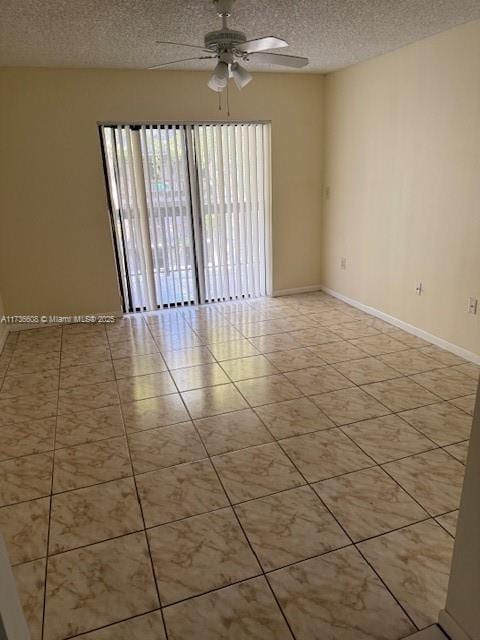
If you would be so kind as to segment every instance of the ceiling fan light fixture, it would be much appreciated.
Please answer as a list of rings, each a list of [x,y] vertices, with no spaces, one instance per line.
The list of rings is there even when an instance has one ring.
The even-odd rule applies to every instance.
[[[228,79],[229,72],[229,68],[228,64],[222,61],[219,61],[214,70],[214,72],[210,79],[208,83],[209,88],[215,91],[220,92],[226,88]]]
[[[252,75],[248,71],[248,70],[243,67],[237,62],[236,62],[231,65],[231,70],[233,79],[238,89],[244,88],[252,79]]]

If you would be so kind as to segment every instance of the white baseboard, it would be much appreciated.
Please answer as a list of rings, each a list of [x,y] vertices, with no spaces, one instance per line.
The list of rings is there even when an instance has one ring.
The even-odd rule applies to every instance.
[[[359,302],[329,288],[322,285],[321,289],[326,293],[341,300],[346,303],[383,320],[403,330],[428,341],[435,345],[476,364],[480,365],[480,354],[477,354],[447,341],[426,331],[392,316],[374,308]]]
[[[458,624],[450,614],[445,610],[441,610],[439,614],[439,624],[442,629],[447,635],[451,640],[472,640]]]
[[[284,289],[274,290],[272,293],[272,297],[277,297],[296,294],[303,293],[318,291],[323,289],[322,285],[311,285],[303,287],[288,289]]]

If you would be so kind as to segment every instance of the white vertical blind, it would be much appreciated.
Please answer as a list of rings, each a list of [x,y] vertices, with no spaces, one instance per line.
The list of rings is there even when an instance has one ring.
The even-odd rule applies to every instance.
[[[242,123],[238,124],[194,124],[193,128],[196,149],[200,199],[200,207],[203,223],[203,242],[205,281],[205,302],[266,295],[268,291],[267,284],[268,230],[270,226],[270,128],[268,124]]]
[[[165,306],[253,297],[267,294],[270,280],[270,127],[265,123],[206,124],[186,125],[103,126],[102,134],[121,284],[127,310],[157,309]]]

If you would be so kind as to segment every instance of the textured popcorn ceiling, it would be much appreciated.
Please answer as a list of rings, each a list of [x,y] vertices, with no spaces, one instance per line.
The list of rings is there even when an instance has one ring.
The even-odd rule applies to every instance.
[[[210,0],[0,0],[0,66],[100,67],[140,68],[196,54],[195,49],[155,44],[155,39],[174,40],[201,44],[205,32],[219,28],[219,22]],[[282,52],[310,57],[310,65],[301,72],[327,72],[384,53],[465,22],[480,18],[480,0],[298,0],[237,0],[229,26],[245,31],[248,38],[275,35],[286,39],[291,45]],[[212,67],[211,61],[177,64],[172,69],[200,69]],[[249,69],[282,71],[282,68],[249,63]]]

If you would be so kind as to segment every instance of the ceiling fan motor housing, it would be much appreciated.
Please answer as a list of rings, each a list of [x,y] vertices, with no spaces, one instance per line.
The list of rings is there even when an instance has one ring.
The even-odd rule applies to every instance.
[[[217,50],[218,49],[231,49],[240,44],[246,41],[246,35],[242,32],[229,29],[223,29],[221,30],[213,31],[206,34],[204,42],[207,49]]]

